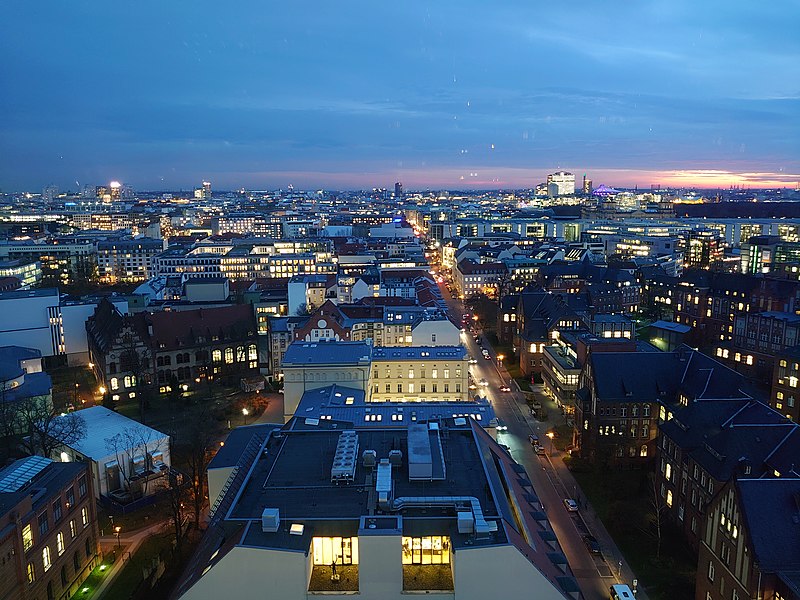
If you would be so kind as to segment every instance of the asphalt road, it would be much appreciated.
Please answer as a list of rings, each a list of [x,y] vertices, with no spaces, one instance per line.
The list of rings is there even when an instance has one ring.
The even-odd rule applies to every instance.
[[[480,344],[475,342],[471,333],[462,334],[462,341],[477,363],[469,366],[471,374],[478,387],[477,391],[492,402],[496,415],[508,429],[496,432],[497,441],[508,447],[513,458],[524,466],[542,503],[579,586],[586,600],[598,600],[608,598],[609,585],[620,582],[620,578],[629,584],[633,576],[626,563],[620,567],[621,554],[590,507],[545,434],[551,425],[535,420],[526,404],[524,396],[504,368],[500,366],[492,347],[487,342],[481,345],[489,351],[490,360],[484,359]],[[451,297],[445,285],[440,283],[442,294],[453,317],[459,322],[465,311],[461,302]],[[581,536],[589,532],[600,541],[602,556],[589,554]],[[528,441],[528,435],[535,433],[547,451],[554,455],[537,455]],[[565,498],[581,499],[581,509],[577,512],[568,512],[563,502]],[[500,392],[501,385],[510,385],[512,392]],[[641,589],[636,598],[647,598]],[[478,383],[484,378],[488,385],[483,387]]]

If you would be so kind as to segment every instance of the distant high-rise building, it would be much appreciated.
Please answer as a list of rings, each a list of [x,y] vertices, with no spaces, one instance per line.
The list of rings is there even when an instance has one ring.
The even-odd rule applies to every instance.
[[[547,175],[547,183],[548,195],[552,197],[570,195],[574,194],[575,190],[575,178],[574,174],[562,171]]]
[[[135,195],[133,190],[130,186],[122,184],[118,181],[111,181],[108,186],[100,186],[94,187],[94,197],[103,202],[111,202],[118,201],[122,199],[132,199]],[[86,195],[86,188],[84,188],[84,195]]]
[[[403,186],[401,182],[396,182],[394,188],[395,186],[395,190],[394,194],[396,198],[402,198],[403,196]]]
[[[592,190],[592,180],[587,178],[586,174],[584,174],[583,177],[583,184],[582,188],[583,194],[587,195],[591,194]]]
[[[42,196],[43,200],[49,201],[53,200],[53,198],[57,196],[59,192],[58,186],[52,184],[47,186],[43,189]]]
[[[206,181],[202,181],[202,187],[195,189],[193,195],[195,199],[202,200],[210,200],[212,196],[211,182]]]

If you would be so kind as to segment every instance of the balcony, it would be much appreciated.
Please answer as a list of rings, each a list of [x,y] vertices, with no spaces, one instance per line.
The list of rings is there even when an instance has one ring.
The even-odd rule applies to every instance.
[[[403,592],[454,592],[454,587],[453,577],[450,564],[430,565],[415,565],[403,564]]]
[[[334,574],[332,566],[320,565],[314,565],[312,571],[308,589],[309,593],[359,593],[358,565],[336,565]]]

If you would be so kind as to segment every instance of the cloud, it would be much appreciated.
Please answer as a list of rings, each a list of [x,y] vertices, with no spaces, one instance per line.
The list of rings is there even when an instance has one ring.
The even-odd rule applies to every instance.
[[[324,165],[336,163],[336,185],[344,185],[346,172],[361,184],[365,173],[378,179],[394,177],[393,165],[415,165],[415,181],[424,175],[438,186],[477,171],[483,184],[527,181],[526,169],[570,164],[580,171],[598,168],[660,173],[714,169],[736,173],[800,172],[800,39],[794,27],[800,7],[678,0],[641,3],[576,0],[567,6],[512,1],[496,4],[474,1],[384,5],[357,0],[346,6],[318,1],[277,6],[247,0],[227,6],[205,0],[186,5],[146,0],[134,6],[78,0],[73,3],[2,3],[0,11],[0,88],[0,155],[0,188],[36,188],[46,183],[125,176],[139,189],[161,184],[166,172],[174,185],[192,185],[196,173],[218,172],[222,186],[238,187],[237,176],[258,178],[260,172],[333,174]]]

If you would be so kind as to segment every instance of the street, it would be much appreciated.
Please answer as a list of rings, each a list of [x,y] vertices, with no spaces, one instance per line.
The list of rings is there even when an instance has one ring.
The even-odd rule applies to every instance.
[[[467,331],[460,336],[471,357],[477,359],[477,363],[470,366],[471,375],[476,384],[484,378],[488,386],[479,386],[475,392],[487,397],[493,404],[496,415],[508,429],[496,433],[497,442],[507,446],[513,458],[525,468],[543,505],[580,588],[587,600],[608,598],[609,585],[621,582],[630,584],[633,576],[611,538],[595,515],[568,469],[546,435],[555,423],[538,421],[533,417],[517,384],[500,364],[490,344],[481,338],[482,346],[474,340],[473,334]],[[452,317],[459,323],[465,311],[460,301],[452,297],[444,284],[439,285]],[[581,537],[589,532],[600,542],[602,555],[590,555]],[[548,454],[537,456],[528,439],[529,434],[536,434]],[[580,509],[576,512],[568,512],[563,502],[566,497],[580,501]],[[541,403],[554,405],[542,392],[538,385],[533,387]],[[549,409],[552,418],[562,418],[558,409]],[[481,347],[488,349],[490,360],[484,359]],[[511,386],[511,392],[500,392],[502,385]],[[640,589],[637,598],[647,598]]]

